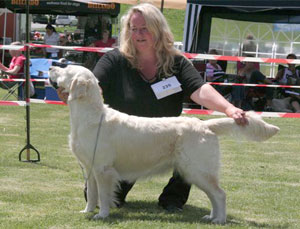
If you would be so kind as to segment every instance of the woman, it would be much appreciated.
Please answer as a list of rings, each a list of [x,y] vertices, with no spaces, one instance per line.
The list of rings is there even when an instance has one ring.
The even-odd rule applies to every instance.
[[[185,94],[189,96],[195,102],[211,109],[223,112],[228,116],[234,118],[238,124],[245,125],[247,121],[243,110],[235,107],[222,97],[214,88],[207,84],[205,84],[197,71],[193,66],[174,46],[173,36],[163,15],[156,7],[150,4],[145,3],[132,7],[122,19],[122,29],[120,39],[120,50],[116,49],[105,54],[98,62],[94,69],[94,74],[99,80],[100,85],[103,91],[104,101],[113,108],[128,114],[147,117],[164,117],[179,116],[182,111],[183,98]],[[175,171],[173,176],[159,198],[159,205],[168,211],[181,210],[189,195],[190,185],[184,182],[179,173]],[[117,196],[119,206],[124,205],[126,195],[133,185],[123,181],[120,186]],[[171,89],[162,98],[159,90],[151,89],[163,82],[170,82]],[[178,81],[181,85],[180,92],[174,92],[173,87]],[[62,99],[66,101],[67,95],[60,92],[64,89],[59,89],[58,91]]]
[[[8,74],[8,78],[10,79],[21,78],[25,78],[24,75],[24,67],[25,61],[26,59],[21,50],[9,50],[9,54],[10,54],[12,58],[10,63],[9,66],[9,67],[4,66],[0,60],[0,70],[4,71]],[[3,82],[0,85],[5,84],[4,89],[10,88],[17,83],[15,82]],[[30,96],[33,96],[34,94],[34,87],[31,81],[30,84]],[[17,46],[22,44],[18,41],[11,43],[11,45],[15,45]],[[23,98],[23,95],[19,95],[20,98]]]
[[[102,35],[102,39],[100,40],[98,40],[91,44],[92,47],[114,47],[114,46],[116,42],[117,41],[113,38],[110,38],[110,31],[106,29],[104,29]]]
[[[114,38],[110,38],[110,31],[106,29],[104,29],[102,33],[102,38],[101,40],[97,40],[89,46],[94,47],[103,47],[101,48],[108,47],[114,47],[116,43],[116,41]],[[93,63],[87,63],[86,66],[87,67],[91,69],[93,68],[97,62],[105,53],[100,53],[101,52],[97,53],[89,53],[89,61]],[[93,66],[93,67],[89,67],[89,65]]]
[[[208,63],[206,63],[206,77],[207,81],[212,82],[227,82],[226,74],[225,73],[221,66],[217,63],[217,60],[208,60]],[[231,92],[232,88],[231,86],[225,86],[213,85],[213,86],[221,95],[225,96]],[[212,49],[210,50],[209,50],[208,54],[213,55],[219,55],[219,54],[216,49]]]
[[[206,65],[206,73],[207,81],[214,82],[224,82],[224,77],[225,73],[221,67],[217,62],[217,60],[208,60],[208,62]],[[209,50],[208,54],[213,55],[219,55],[216,49],[213,49]]]
[[[49,23],[46,27],[46,33],[44,39],[44,43],[48,45],[59,45],[60,43],[60,38],[59,34],[56,31],[54,27],[50,24]],[[49,48],[45,48],[44,51],[44,55],[46,58],[57,59],[58,59],[58,57],[59,49]]]
[[[20,78],[20,75],[24,73],[24,67],[25,59],[26,59],[21,50],[9,50],[9,54],[10,54],[12,58],[10,63],[9,67],[4,66],[0,60],[0,69],[4,71],[9,74],[9,78]],[[12,45],[21,45],[21,43],[17,41],[18,42],[14,42],[10,44]],[[23,76],[22,77],[23,79]]]

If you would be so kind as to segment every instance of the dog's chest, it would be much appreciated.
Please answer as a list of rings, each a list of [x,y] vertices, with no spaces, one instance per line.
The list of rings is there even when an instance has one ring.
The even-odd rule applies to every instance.
[[[69,143],[71,150],[78,160],[85,165],[88,165],[91,161],[92,160],[95,148],[96,141],[94,140],[93,142],[91,139],[83,137],[81,138],[82,137],[79,138],[77,134],[71,134],[69,139],[70,143]]]

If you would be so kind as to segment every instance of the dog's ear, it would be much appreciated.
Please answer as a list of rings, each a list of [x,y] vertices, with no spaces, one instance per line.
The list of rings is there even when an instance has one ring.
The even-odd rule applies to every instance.
[[[73,100],[82,98],[86,96],[87,95],[88,85],[89,82],[83,78],[78,77],[80,78],[76,78],[72,81],[70,89],[69,100]]]

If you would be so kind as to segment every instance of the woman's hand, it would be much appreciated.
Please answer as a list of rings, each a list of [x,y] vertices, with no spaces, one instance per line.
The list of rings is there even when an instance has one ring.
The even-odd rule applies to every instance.
[[[204,84],[194,92],[192,94],[190,98],[196,103],[205,107],[212,110],[218,111],[224,113],[229,117],[233,118],[238,125],[245,125],[249,122],[246,118],[245,113],[242,109],[236,107],[232,104],[230,103],[209,84]]]
[[[57,94],[61,101],[62,101],[67,104],[69,93],[63,92],[64,90],[65,89],[61,87],[56,90],[57,92]]]
[[[225,114],[229,117],[233,118],[238,125],[242,125],[243,126],[248,124],[248,121],[245,114],[247,114],[243,110],[232,105],[233,106],[229,106],[225,111]]]

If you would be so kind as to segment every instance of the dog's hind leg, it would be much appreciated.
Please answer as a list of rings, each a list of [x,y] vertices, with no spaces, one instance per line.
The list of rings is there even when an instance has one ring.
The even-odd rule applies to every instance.
[[[188,180],[206,193],[211,202],[212,206],[212,209],[210,215],[204,216],[203,219],[211,221],[213,223],[220,224],[224,224],[226,221],[226,195],[224,191],[219,187],[218,177],[217,176],[201,172],[196,175],[190,179],[186,179]]]
[[[95,173],[96,177],[98,192],[99,190],[100,202],[100,209],[98,214],[97,214],[93,217],[94,219],[105,218],[109,215],[110,206],[114,205],[113,204],[114,199],[114,195],[119,178],[119,176],[117,172],[114,168],[110,167],[104,167],[96,169],[95,168]]]

